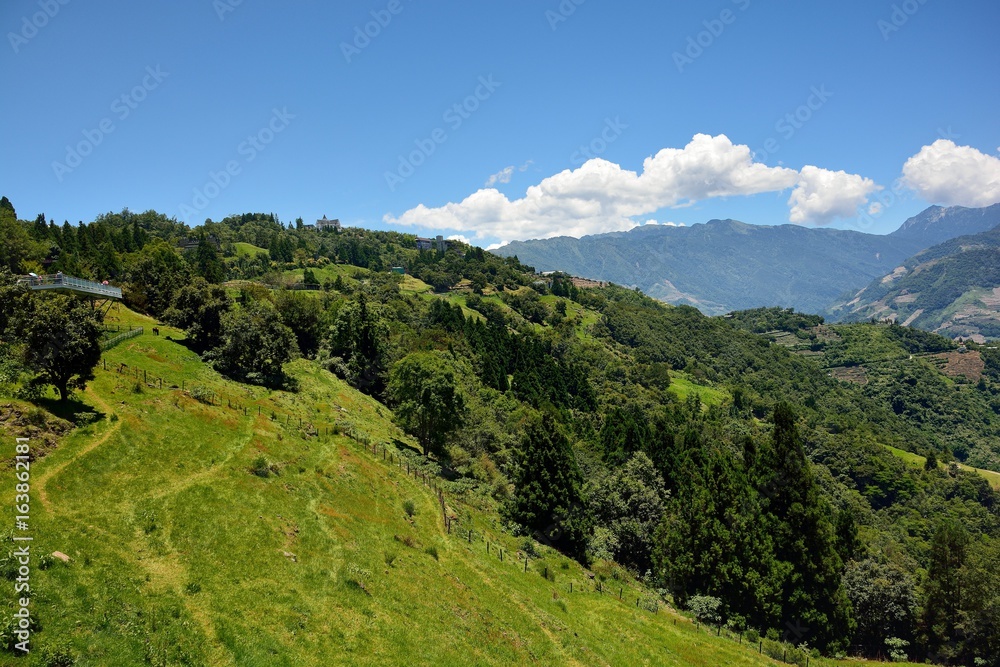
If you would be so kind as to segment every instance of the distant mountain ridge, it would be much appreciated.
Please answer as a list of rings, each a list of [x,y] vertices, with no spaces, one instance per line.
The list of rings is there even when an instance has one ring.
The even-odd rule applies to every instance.
[[[521,261],[543,271],[557,270],[580,276],[638,288],[653,297],[670,303],[693,305],[708,314],[721,314],[735,310],[778,305],[812,313],[823,312],[846,293],[885,275],[918,252],[957,234],[980,232],[1000,224],[1000,205],[981,209],[932,207],[907,221],[892,235],[876,235],[848,230],[803,227],[789,224],[777,226],[750,225],[734,220],[715,220],[689,227],[646,225],[632,230],[579,238],[564,237],[510,243],[494,252],[504,256],[517,255]]]
[[[897,238],[905,238],[919,241],[927,248],[957,237],[981,233],[992,229],[1000,223],[1000,203],[983,208],[948,207],[932,206],[904,222],[891,236]]]
[[[828,312],[835,319],[854,321],[872,318],[889,319],[951,337],[1000,338],[1000,226],[986,232],[954,238],[926,250],[905,261],[891,273],[874,281],[851,297],[833,305]]]

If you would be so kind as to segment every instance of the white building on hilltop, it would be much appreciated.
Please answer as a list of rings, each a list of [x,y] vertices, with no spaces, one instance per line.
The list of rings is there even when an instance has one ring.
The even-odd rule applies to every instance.
[[[333,229],[337,231],[341,231],[341,224],[339,219],[329,220],[324,213],[323,218],[316,221],[315,227],[319,231],[326,229]]]

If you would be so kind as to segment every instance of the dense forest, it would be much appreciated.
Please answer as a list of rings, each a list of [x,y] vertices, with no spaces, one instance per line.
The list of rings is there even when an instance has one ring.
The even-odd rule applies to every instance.
[[[958,383],[944,376],[921,356],[955,350],[955,343],[935,335],[877,323],[851,324],[824,338],[822,318],[769,308],[710,319],[691,307],[671,307],[619,286],[579,290],[565,275],[538,276],[530,266],[452,241],[447,250],[417,251],[414,235],[353,229],[316,231],[299,221],[285,225],[272,214],[241,214],[191,229],[154,211],[110,213],[84,225],[20,219],[5,197],[0,207],[4,274],[0,298],[0,391],[36,400],[49,384],[63,394],[87,381],[101,327],[99,312],[74,306],[67,297],[41,297],[16,284],[14,274],[61,272],[122,285],[127,305],[187,331],[186,344],[226,375],[242,382],[296,390],[281,366],[295,357],[306,357],[393,408],[397,420],[473,494],[496,506],[511,530],[558,548],[582,562],[611,559],[681,606],[719,623],[823,653],[902,657],[945,664],[1000,665],[1000,501],[987,480],[957,463],[998,470],[997,415],[1000,411],[1000,357],[993,349],[970,349],[986,361],[979,383]],[[80,345],[71,369],[31,353],[71,328]],[[830,367],[849,368],[875,360],[892,362],[860,384],[831,378]],[[924,468],[910,467],[888,447],[925,456]],[[806,355],[763,334],[786,332]]]

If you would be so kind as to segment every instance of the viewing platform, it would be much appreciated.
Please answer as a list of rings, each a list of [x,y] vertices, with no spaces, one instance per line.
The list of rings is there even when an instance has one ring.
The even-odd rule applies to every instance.
[[[50,290],[94,298],[113,299],[122,299],[122,293],[121,288],[102,283],[74,277],[63,274],[52,274],[39,276],[29,275],[18,278],[18,284],[26,285],[33,290]]]

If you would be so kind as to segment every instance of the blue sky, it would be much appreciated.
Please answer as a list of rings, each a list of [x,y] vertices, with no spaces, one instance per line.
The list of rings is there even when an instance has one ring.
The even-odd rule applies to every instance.
[[[713,218],[736,218],[750,223],[826,225],[885,233],[930,204],[985,205],[1000,200],[999,6],[992,0],[935,0],[766,3],[761,0],[690,2],[555,0],[480,2],[393,0],[338,3],[315,0],[179,0],[159,3],[118,0],[7,0],[0,9],[0,68],[5,90],[0,191],[12,200],[20,217],[83,221],[107,211],[154,209],[194,224],[246,211],[273,211],[285,221],[329,215],[351,225],[461,235],[485,247],[501,240],[618,230],[649,221],[695,224]]]

